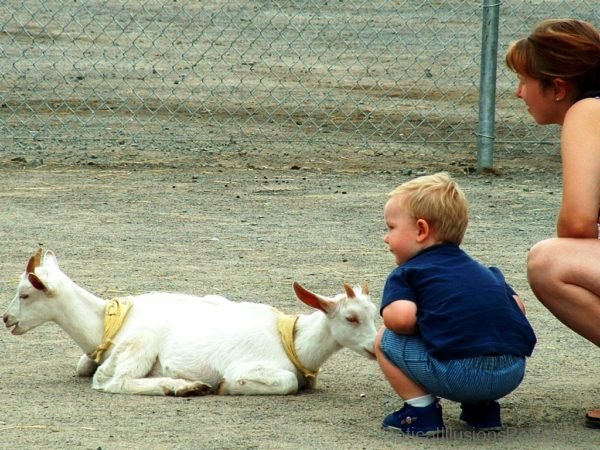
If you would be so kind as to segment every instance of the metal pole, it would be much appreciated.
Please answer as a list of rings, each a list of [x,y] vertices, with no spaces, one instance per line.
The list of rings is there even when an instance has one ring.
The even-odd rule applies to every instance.
[[[478,170],[489,170],[493,168],[493,147],[495,136],[495,106],[498,36],[500,0],[483,0],[482,37],[480,72],[479,125],[477,135],[477,158]]]

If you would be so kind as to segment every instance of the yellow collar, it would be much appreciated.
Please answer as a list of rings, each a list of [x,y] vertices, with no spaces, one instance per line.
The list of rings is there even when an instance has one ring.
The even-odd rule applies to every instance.
[[[120,329],[128,312],[132,305],[131,300],[123,300],[116,298],[115,299],[108,301],[105,308],[103,341],[92,353],[88,355],[90,359],[93,359],[96,363],[100,363],[104,352],[108,350],[113,343],[114,345],[113,339]]]
[[[303,366],[299,359],[295,349],[294,341],[295,329],[295,325],[298,319],[298,316],[290,316],[279,312],[278,327],[283,346],[288,357],[294,365],[303,375],[306,379],[309,387],[314,387],[319,370],[312,371]]]

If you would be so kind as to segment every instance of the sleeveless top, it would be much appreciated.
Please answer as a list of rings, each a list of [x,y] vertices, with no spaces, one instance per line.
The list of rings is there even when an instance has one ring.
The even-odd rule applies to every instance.
[[[587,91],[582,94],[580,99],[589,98],[595,98],[600,99],[600,89],[596,90],[593,90]]]

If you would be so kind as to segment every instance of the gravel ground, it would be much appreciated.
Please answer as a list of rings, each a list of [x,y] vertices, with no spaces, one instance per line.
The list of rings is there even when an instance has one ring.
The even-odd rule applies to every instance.
[[[281,158],[267,149],[252,154],[226,153],[200,158],[191,154],[173,155],[167,165],[140,154],[134,164],[116,157],[93,158],[100,150],[78,156],[95,164],[66,164],[70,149],[49,151],[27,162],[6,160],[0,164],[3,249],[0,286],[4,306],[9,302],[29,256],[39,245],[55,251],[64,271],[82,286],[103,297],[157,290],[179,291],[198,294],[217,293],[235,299],[265,302],[293,314],[307,311],[294,297],[291,285],[295,279],[314,291],[332,295],[341,291],[343,281],[354,283],[368,281],[376,304],[393,261],[383,243],[382,208],[388,192],[399,183],[424,172],[449,169],[463,187],[471,203],[471,222],[463,247],[484,263],[498,265],[525,299],[539,342],[522,386],[503,400],[504,432],[472,436],[457,419],[458,405],[443,402],[449,436],[442,440],[407,439],[380,430],[381,417],[401,406],[374,363],[343,349],[325,364],[316,391],[288,397],[209,397],[186,399],[112,395],[92,391],[89,380],[74,375],[80,349],[54,324],[46,324],[22,337],[0,334],[0,389],[2,446],[25,448],[231,448],[288,449],[309,448],[462,448],[482,444],[491,448],[598,448],[600,434],[583,426],[584,408],[600,405],[596,374],[599,368],[597,348],[565,328],[536,301],[525,282],[525,259],[529,246],[553,233],[554,216],[560,200],[558,161],[548,155],[533,161],[504,161],[505,167],[492,174],[473,174],[469,157],[433,163],[427,160],[377,157],[349,148],[316,157],[292,156]]]

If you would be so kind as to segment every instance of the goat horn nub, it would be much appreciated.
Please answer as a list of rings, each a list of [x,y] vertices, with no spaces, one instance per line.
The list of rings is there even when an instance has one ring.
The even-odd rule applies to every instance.
[[[362,293],[368,296],[369,292],[368,282],[365,281],[362,286]]]
[[[356,297],[356,295],[353,289],[348,283],[344,283],[344,289],[348,298],[352,298]]]
[[[37,252],[29,259],[26,270],[26,273],[32,273],[36,270],[34,269],[38,267],[41,265],[42,252],[42,248],[38,248]]]

